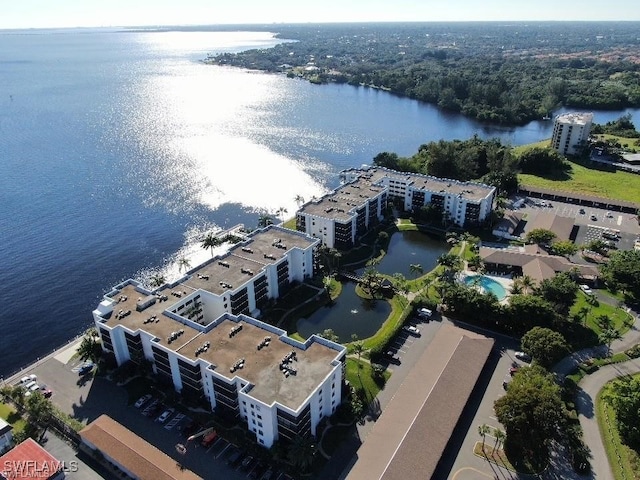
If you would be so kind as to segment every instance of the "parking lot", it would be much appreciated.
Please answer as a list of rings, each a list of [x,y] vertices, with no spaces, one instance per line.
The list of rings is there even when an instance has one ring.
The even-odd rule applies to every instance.
[[[106,379],[94,376],[93,370],[82,372],[83,363],[73,356],[77,343],[64,351],[59,352],[40,362],[34,367],[6,380],[8,384],[18,384],[23,376],[35,374],[38,384],[46,384],[52,391],[51,402],[63,411],[86,423],[90,423],[103,413],[108,415],[136,434],[203,478],[221,478],[236,480],[249,478],[260,480],[284,480],[290,477],[266,463],[253,458],[245,451],[218,435],[213,439],[206,439],[208,432],[201,426],[194,423],[188,413],[177,410],[168,410],[172,407],[164,401],[162,392],[154,391],[137,406],[129,400],[127,390]],[[78,459],[72,449],[56,451],[61,460],[68,464]],[[112,478],[109,472],[103,472],[94,478]],[[178,444],[187,447],[184,454],[178,452]],[[93,478],[93,472],[79,478]],[[199,435],[191,441],[187,440],[189,435]],[[201,442],[205,439],[210,441],[205,445]],[[83,464],[83,470],[89,468]],[[164,418],[159,418],[168,411]]]
[[[525,214],[526,221],[531,221],[541,212],[549,212],[560,216],[574,218],[577,229],[574,241],[577,245],[584,245],[594,240],[613,241],[614,248],[621,250],[632,250],[636,240],[640,235],[640,227],[636,216],[631,214],[561,202],[543,200],[536,198],[525,198],[525,202],[521,207],[513,210]],[[617,233],[617,239],[605,238],[607,233]],[[512,203],[524,197],[512,197]]]

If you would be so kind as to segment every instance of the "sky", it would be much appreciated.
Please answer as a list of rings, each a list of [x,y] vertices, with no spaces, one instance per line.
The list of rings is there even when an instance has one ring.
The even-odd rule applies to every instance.
[[[2,0],[0,11],[0,29],[23,28],[121,26],[242,24],[261,23],[302,23],[396,21],[537,21],[572,20],[585,21],[596,20],[619,21],[623,20],[640,21],[640,10],[634,0],[534,0],[269,0]]]

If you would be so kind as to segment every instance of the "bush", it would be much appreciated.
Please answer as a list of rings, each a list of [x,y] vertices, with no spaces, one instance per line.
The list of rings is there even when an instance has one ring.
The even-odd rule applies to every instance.
[[[586,374],[590,374],[593,373],[599,369],[598,365],[593,363],[589,363],[585,362],[580,365],[580,367]]]
[[[639,358],[640,356],[640,344],[639,344],[629,349],[624,353],[631,358]]]

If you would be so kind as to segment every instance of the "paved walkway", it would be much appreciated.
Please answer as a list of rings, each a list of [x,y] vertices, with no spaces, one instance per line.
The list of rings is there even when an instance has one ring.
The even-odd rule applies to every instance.
[[[601,480],[614,480],[610,465],[605,451],[595,413],[595,400],[599,392],[607,382],[615,378],[640,372],[640,359],[635,359],[623,363],[605,366],[594,373],[586,376],[580,381],[576,409],[584,434],[584,441],[591,451],[592,459],[591,463],[592,471],[590,478]],[[568,375],[583,361],[593,358],[601,358],[607,354],[607,346],[599,346],[578,351],[567,357],[557,364],[553,371],[561,377]],[[611,346],[612,353],[622,352],[635,345],[640,343],[640,318],[636,312],[630,311],[635,320],[629,331],[620,339],[613,342]],[[608,303],[617,304],[617,300],[607,296],[598,295],[599,300]],[[550,472],[544,478],[564,478],[556,476],[557,472]]]

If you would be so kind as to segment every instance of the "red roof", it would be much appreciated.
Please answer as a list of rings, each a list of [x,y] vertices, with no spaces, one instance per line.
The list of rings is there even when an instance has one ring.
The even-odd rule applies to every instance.
[[[0,474],[4,475],[7,479],[49,479],[54,477],[63,467],[63,463],[51,455],[32,439],[28,438],[0,458]]]

